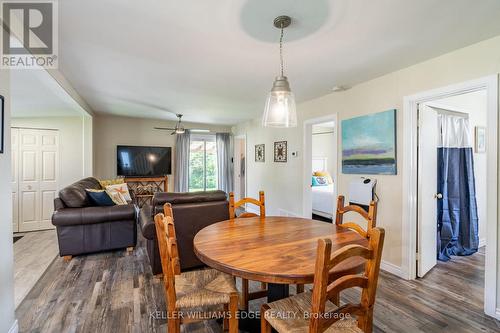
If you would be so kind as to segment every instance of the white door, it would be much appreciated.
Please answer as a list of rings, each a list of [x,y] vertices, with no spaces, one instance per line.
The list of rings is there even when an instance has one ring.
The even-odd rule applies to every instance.
[[[437,164],[438,128],[438,122],[437,113],[435,109],[420,104],[419,109],[419,134],[418,165],[419,169],[418,176],[418,235],[417,276],[422,277],[436,265],[437,261]]]
[[[48,229],[53,227],[51,220],[54,209],[54,200],[56,197],[58,186],[58,167],[59,163],[58,154],[58,131],[40,131],[40,168],[39,186],[40,194],[40,224],[39,229]]]
[[[50,222],[53,209],[53,202],[57,189],[58,161],[58,131],[48,130],[19,129],[19,222],[19,230],[20,232],[54,228]]]
[[[19,198],[18,193],[19,189],[18,174],[19,176],[18,150],[19,130],[15,128],[12,128],[11,133],[11,174],[12,192],[13,226],[13,232],[18,232],[19,230],[18,215],[19,217]]]

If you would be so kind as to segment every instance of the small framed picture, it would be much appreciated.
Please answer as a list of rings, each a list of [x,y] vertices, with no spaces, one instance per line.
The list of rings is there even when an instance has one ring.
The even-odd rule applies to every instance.
[[[4,111],[4,97],[0,95],[0,154],[2,154],[4,153],[4,149],[5,137],[4,139],[5,133],[5,128],[4,120],[5,122]]]
[[[257,144],[259,145],[255,145],[255,162],[265,162],[265,144]]]
[[[476,126],[475,129],[475,152],[478,153],[485,153],[486,151],[486,127],[482,126]]]
[[[280,141],[274,143],[274,162],[281,162],[286,163],[287,161],[287,141]]]

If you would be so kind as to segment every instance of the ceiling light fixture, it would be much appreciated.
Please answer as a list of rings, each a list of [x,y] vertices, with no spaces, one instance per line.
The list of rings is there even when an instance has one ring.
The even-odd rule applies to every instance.
[[[280,40],[280,75],[276,77],[271,90],[268,96],[264,112],[262,123],[264,127],[297,127],[297,120],[295,100],[293,93],[291,91],[289,83],[287,78],[284,74],[283,65],[283,34],[284,28],[288,27],[291,23],[291,18],[288,16],[280,16],[274,19],[274,27],[281,29]]]

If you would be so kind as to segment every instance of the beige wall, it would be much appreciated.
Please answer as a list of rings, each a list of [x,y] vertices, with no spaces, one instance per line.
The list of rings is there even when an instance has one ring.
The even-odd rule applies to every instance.
[[[109,116],[99,116],[94,118],[93,124],[94,140],[94,176],[101,179],[116,177],[116,145],[133,145],[173,147],[173,159],[175,155],[175,145],[176,135],[170,135],[170,131],[155,130],[154,127],[171,127],[175,126],[175,122],[149,119]],[[185,123],[185,128],[207,129],[217,132],[229,132],[231,127],[223,126]],[[169,177],[169,191],[173,191],[173,175]],[[172,158],[172,170],[174,167],[174,161]]]
[[[85,176],[84,169],[85,162],[84,153],[84,117],[47,117],[45,118],[12,118],[11,123],[11,127],[22,127],[46,129],[55,129],[59,130],[60,140],[60,172],[59,189],[63,188],[81,179]]]
[[[247,134],[249,148],[258,143],[266,143],[266,163],[256,163],[250,158],[248,162],[248,195],[255,196],[259,189],[269,190],[266,194],[267,207],[272,215],[283,209],[302,216],[303,176],[302,146],[303,142],[303,124],[304,120],[320,117],[337,113],[340,126],[340,120],[395,108],[397,109],[398,174],[394,176],[384,175],[377,175],[377,193],[380,198],[378,218],[378,224],[386,229],[386,241],[382,260],[400,268],[402,261],[402,186],[403,172],[402,168],[403,156],[402,124],[403,98],[416,93],[493,74],[500,72],[500,36],[407,68],[358,85],[344,92],[330,94],[298,105],[299,126],[294,129],[274,129],[262,128],[258,119],[241,124],[232,128],[235,134]],[[272,143],[279,140],[289,140],[289,163],[281,164],[272,162]],[[339,172],[338,186],[339,194],[347,193],[349,182],[357,175],[345,175]],[[290,151],[299,150],[299,158],[291,158]],[[340,148],[341,144],[340,127],[337,132]],[[337,159],[341,160],[341,148]]]
[[[4,147],[4,153],[0,155],[0,332],[8,332],[14,324],[15,320],[13,269],[12,205],[11,184],[11,152],[10,125],[10,95],[9,70],[0,70],[0,95],[5,96],[4,136],[5,140]]]

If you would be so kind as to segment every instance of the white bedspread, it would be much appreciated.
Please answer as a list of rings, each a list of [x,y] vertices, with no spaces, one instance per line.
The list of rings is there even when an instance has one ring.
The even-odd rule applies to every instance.
[[[333,195],[334,187],[333,189],[334,184],[331,184],[327,186],[312,186],[312,207],[313,211],[319,212],[331,216],[333,215],[333,206],[334,200]]]

